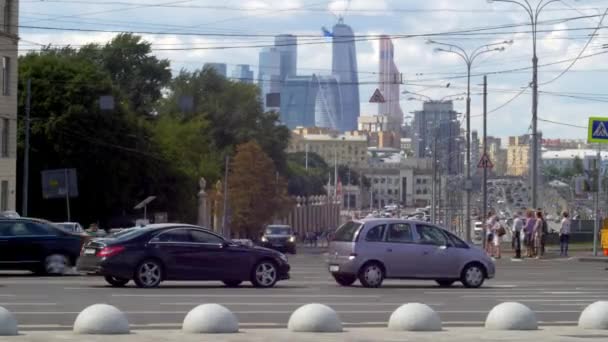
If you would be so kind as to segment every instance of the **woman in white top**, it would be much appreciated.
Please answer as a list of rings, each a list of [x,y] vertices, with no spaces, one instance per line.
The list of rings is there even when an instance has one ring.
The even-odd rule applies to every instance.
[[[501,247],[502,235],[504,235],[504,228],[503,228],[499,218],[497,217],[496,216],[495,222],[492,228],[494,254],[495,258],[500,259],[501,257]]]
[[[561,222],[560,231],[560,251],[561,251],[560,255],[567,258],[568,254],[569,237],[571,230],[571,221],[569,218],[569,212],[563,212],[562,214],[563,218]]]

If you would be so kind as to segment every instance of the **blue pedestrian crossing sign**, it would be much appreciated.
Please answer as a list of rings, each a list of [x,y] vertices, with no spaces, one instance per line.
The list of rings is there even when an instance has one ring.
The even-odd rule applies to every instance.
[[[589,117],[588,134],[588,143],[608,143],[608,118],[594,117]]]

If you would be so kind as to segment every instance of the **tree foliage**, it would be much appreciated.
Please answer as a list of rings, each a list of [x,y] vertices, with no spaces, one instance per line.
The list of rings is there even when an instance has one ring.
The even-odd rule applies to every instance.
[[[290,208],[290,201],[287,195],[286,183],[284,179],[277,174],[273,162],[256,142],[252,141],[238,146],[236,154],[230,166],[230,173],[228,181],[229,187],[228,193],[232,220],[231,224],[233,232],[248,238],[256,238],[266,225],[277,215],[285,212]]]

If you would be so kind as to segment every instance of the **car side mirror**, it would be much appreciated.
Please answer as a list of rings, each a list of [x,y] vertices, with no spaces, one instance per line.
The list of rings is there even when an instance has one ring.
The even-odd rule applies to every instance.
[[[450,246],[446,245],[441,245],[443,246],[439,246],[438,249],[443,250],[449,249],[447,248]]]

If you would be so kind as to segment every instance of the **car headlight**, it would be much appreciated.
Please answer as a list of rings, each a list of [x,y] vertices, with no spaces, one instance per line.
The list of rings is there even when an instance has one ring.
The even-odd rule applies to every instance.
[[[293,241],[294,243],[296,239],[295,236],[291,236],[289,239],[289,242],[293,243]]]
[[[268,242],[268,240],[264,235],[261,239],[262,242]]]
[[[288,259],[286,255],[281,253],[280,252],[279,257],[280,259],[286,263],[288,263]]]

